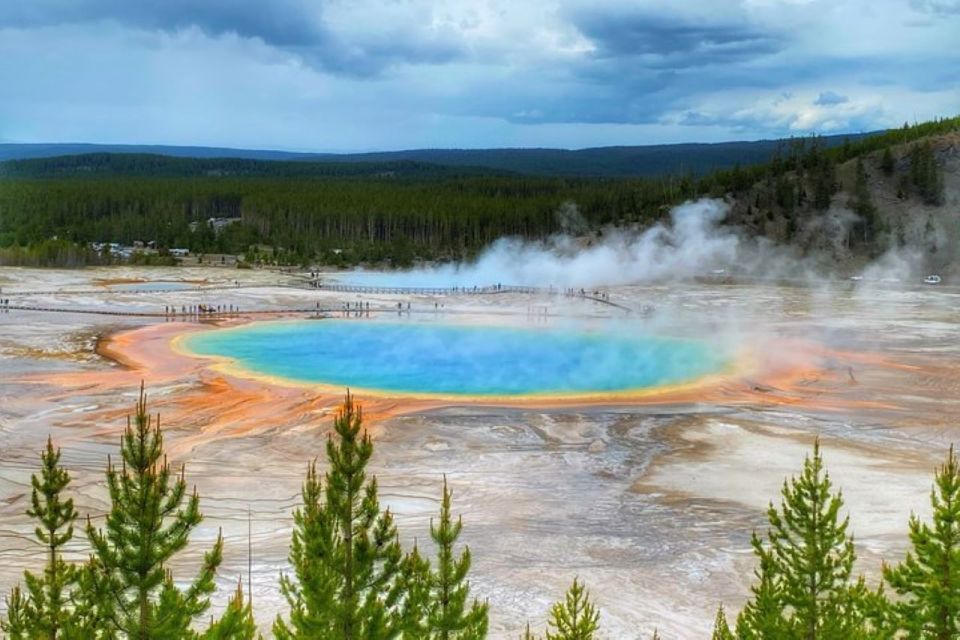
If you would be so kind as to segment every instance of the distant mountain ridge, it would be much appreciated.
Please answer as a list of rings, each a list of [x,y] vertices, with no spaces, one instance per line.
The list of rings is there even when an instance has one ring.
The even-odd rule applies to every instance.
[[[158,178],[310,178],[387,179],[437,179],[476,176],[509,175],[513,173],[487,167],[449,166],[410,160],[400,160],[360,162],[303,160],[264,160],[230,157],[178,157],[158,154],[97,152],[83,154],[8,160],[0,162],[0,179],[101,178],[124,177]]]
[[[89,143],[0,143],[0,161],[33,159],[72,155],[81,155],[97,153],[128,154],[142,154],[189,158],[234,158],[258,160],[296,160],[309,159],[316,154],[270,150],[257,150],[220,147],[165,145],[105,144]]]
[[[662,144],[658,145],[596,147],[575,150],[542,148],[463,149],[421,149],[360,153],[305,153],[269,150],[236,149],[216,147],[152,145],[125,145],[68,143],[30,144],[8,143],[0,144],[0,161],[36,159],[93,154],[136,154],[210,160],[242,160],[352,164],[419,163],[452,167],[466,167],[473,173],[480,168],[503,172],[543,176],[613,177],[645,177],[687,173],[703,175],[714,170],[764,163],[782,146],[790,143],[790,138],[739,142]],[[874,133],[821,136],[820,141],[827,147],[837,146]]]

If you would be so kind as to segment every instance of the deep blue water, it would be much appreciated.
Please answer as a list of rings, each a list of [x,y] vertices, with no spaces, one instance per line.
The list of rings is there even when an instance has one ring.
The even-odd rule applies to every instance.
[[[573,330],[515,328],[358,320],[326,320],[267,322],[236,328],[201,332],[187,337],[184,346],[194,354],[229,357],[247,371],[302,381],[373,390],[416,393],[511,396],[544,393],[577,394],[632,390],[691,380],[723,368],[729,358],[704,342]]]

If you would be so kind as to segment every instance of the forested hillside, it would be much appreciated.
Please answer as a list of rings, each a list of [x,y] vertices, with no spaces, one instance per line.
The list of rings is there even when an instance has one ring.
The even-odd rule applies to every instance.
[[[783,146],[790,144],[788,140],[761,140],[746,142],[668,144],[664,145],[603,147],[574,150],[550,149],[423,149],[417,150],[328,156],[336,161],[375,162],[405,160],[426,162],[455,166],[479,166],[533,175],[555,176],[614,177],[649,177],[690,174],[701,176],[717,170],[740,166],[767,163]],[[872,134],[853,134],[820,137],[821,144],[828,148],[841,145],[848,140],[856,140]]]
[[[711,171],[741,165],[766,163],[787,140],[757,140],[706,144],[696,143],[585,148],[576,150],[543,148],[465,149],[422,149],[361,153],[311,153],[202,147],[139,145],[56,144],[0,144],[0,160],[43,158],[77,155],[146,155],[198,159],[239,159],[273,161],[376,164],[406,162],[444,165],[450,167],[482,167],[488,172],[509,172],[547,176],[613,177],[634,177],[689,173],[700,176]],[[874,134],[852,134],[821,137],[821,143],[827,147],[839,146],[849,139],[854,140]]]
[[[843,147],[824,154],[800,152],[774,162],[746,188],[737,189],[728,221],[752,235],[761,236],[806,254],[816,253],[837,262],[875,259],[889,250],[905,250],[916,255],[928,273],[958,272],[960,237],[960,133],[956,119],[910,130],[900,130],[873,141],[865,141],[844,151]]]
[[[46,256],[29,264],[64,264],[60,256],[71,253],[70,265],[96,262],[96,255],[77,254],[75,247],[97,242],[155,242],[160,249],[183,247],[195,252],[232,253],[275,263],[319,263],[340,265],[379,263],[405,267],[416,260],[467,259],[497,238],[510,235],[534,239],[563,230],[566,221],[555,214],[566,201],[576,204],[587,228],[597,229],[607,224],[646,226],[664,216],[671,205],[700,195],[728,197],[736,204],[730,221],[742,224],[751,232],[786,242],[799,242],[808,221],[837,204],[841,188],[858,190],[859,196],[842,202],[860,213],[861,225],[846,244],[850,250],[872,253],[890,241],[889,220],[873,214],[870,182],[858,186],[845,177],[850,163],[863,158],[864,172],[888,171],[879,164],[892,157],[889,180],[899,181],[902,201],[934,203],[944,156],[921,140],[960,130],[960,117],[897,129],[830,148],[819,138],[797,140],[781,147],[770,163],[720,171],[698,178],[690,175],[624,179],[539,177],[522,175],[476,175],[476,170],[406,162],[366,165],[163,158],[156,156],[80,156],[0,164],[0,263],[23,262],[23,255]],[[233,219],[237,224],[208,226],[209,218]]]
[[[273,161],[226,157],[216,158],[188,158],[151,154],[90,153],[86,154],[22,160],[11,160],[0,163],[0,178],[189,177],[363,178],[374,179],[398,178],[435,179],[474,175],[501,175],[509,173],[484,167],[450,166],[410,160],[399,160],[363,163],[323,161]]]
[[[426,259],[467,257],[502,235],[538,237],[561,228],[553,213],[565,201],[576,201],[590,224],[658,216],[661,203],[693,192],[693,181],[665,182],[600,181],[485,177],[437,181],[331,180],[249,178],[153,178],[26,180],[6,181],[0,188],[0,246],[31,245],[54,238],[75,243],[153,241],[162,247],[186,247],[195,252],[222,252],[244,254],[255,244],[276,247],[283,261],[361,262],[387,260],[404,265],[417,258]],[[237,218],[240,223],[226,226],[218,234],[204,222],[211,217]],[[200,221],[191,232],[190,222]]]

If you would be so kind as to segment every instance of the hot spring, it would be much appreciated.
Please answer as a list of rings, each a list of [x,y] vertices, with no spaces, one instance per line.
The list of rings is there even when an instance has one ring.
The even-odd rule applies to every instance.
[[[666,337],[629,335],[618,331],[534,328],[353,320],[268,321],[234,328],[206,331],[186,336],[180,345],[193,355],[222,358],[246,373],[282,378],[290,381],[414,395],[474,396],[585,395],[637,391],[689,382],[721,370],[730,362],[730,354],[707,342]]]

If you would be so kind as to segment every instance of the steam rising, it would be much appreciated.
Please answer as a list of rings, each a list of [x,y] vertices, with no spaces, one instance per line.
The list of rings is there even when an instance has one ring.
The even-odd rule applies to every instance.
[[[591,287],[689,277],[733,264],[741,252],[742,243],[736,231],[720,225],[729,208],[723,201],[706,199],[685,204],[672,210],[669,223],[655,225],[644,231],[608,229],[597,240],[585,241],[565,233],[556,235],[542,242],[531,242],[513,238],[503,238],[497,241],[473,263],[441,266],[395,274],[368,274],[380,284],[386,279],[409,286],[489,286],[497,283],[528,286]],[[583,228],[574,205],[565,205],[558,213],[563,227],[573,232]]]
[[[644,229],[610,227],[595,235],[584,235],[588,227],[574,204],[566,204],[557,211],[557,220],[564,232],[536,242],[515,238],[500,238],[471,263],[450,264],[399,272],[354,272],[349,278],[369,285],[424,287],[488,287],[496,284],[564,288],[595,288],[611,285],[638,284],[686,280],[700,276],[733,277],[773,281],[791,281],[812,285],[823,284],[825,275],[844,277],[861,273],[864,284],[915,279],[926,275],[925,252],[911,245],[894,248],[867,266],[848,264],[838,275],[837,256],[845,253],[851,228],[860,219],[848,209],[839,206],[808,220],[798,236],[820,238],[819,246],[804,256],[797,247],[777,245],[762,237],[751,237],[736,227],[723,224],[731,206],[721,199],[701,199],[672,208],[669,220]]]

